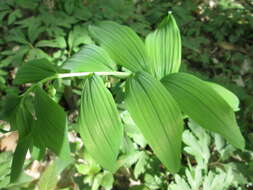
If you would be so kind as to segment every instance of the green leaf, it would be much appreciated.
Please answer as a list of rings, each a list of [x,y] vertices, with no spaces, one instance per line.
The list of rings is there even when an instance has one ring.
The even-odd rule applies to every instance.
[[[64,159],[70,159],[70,149],[67,137],[67,121],[66,114],[62,108],[57,104],[40,88],[35,88],[35,108],[36,118],[38,118],[34,121],[33,134],[34,139],[40,146],[38,147],[47,147],[59,156]]]
[[[78,25],[77,26],[76,25],[72,31],[70,31],[68,38],[68,45],[70,50],[72,50],[72,48],[76,47],[82,44],[91,44],[92,42],[91,38],[89,37],[88,32],[86,28],[87,27],[82,27]]]
[[[114,71],[116,70],[116,66],[114,62],[110,57],[106,51],[102,48],[98,46],[91,44],[90,45],[84,46],[79,52],[74,55],[68,60],[66,62],[63,68],[71,70],[71,72],[95,72],[104,71],[102,72],[110,71]]]
[[[123,66],[132,71],[146,70],[146,55],[144,43],[132,29],[126,26],[120,25],[116,23],[109,21],[105,21],[96,26],[90,26],[89,29],[91,36],[95,38],[99,43],[119,65]]]
[[[122,126],[115,103],[112,96],[109,91],[105,86],[101,78],[95,75],[92,77],[87,79],[84,85],[81,100],[81,105],[79,125],[79,130],[85,146],[89,154],[103,167],[110,171],[114,172],[116,165],[116,161],[120,146],[122,142],[123,135],[123,131]]]
[[[231,108],[224,99],[205,82],[192,75],[184,73],[177,73],[169,75],[162,79],[162,82],[178,103],[183,112],[189,116],[201,126],[211,131],[219,133],[233,145],[238,148],[243,149],[245,145],[244,139],[237,124],[233,110]]]
[[[3,103],[3,105],[0,112],[0,120],[10,121],[9,122],[15,117],[15,115],[17,110],[21,99],[18,95],[14,94],[8,94],[4,100]]]
[[[156,30],[148,35],[145,42],[148,58],[148,64],[150,68],[151,73],[155,78],[160,79],[170,73],[178,72],[181,62],[181,39],[179,29],[173,16],[170,12],[164,19]]]
[[[22,172],[23,166],[28,149],[31,143],[31,135],[27,135],[27,136],[20,138],[17,145],[16,149],[14,153],[11,169],[10,180],[11,183],[16,182],[19,178]]]
[[[233,110],[234,111],[239,111],[240,109],[239,104],[240,106],[240,102],[237,96],[232,92],[220,85],[215,83],[209,82],[206,83],[221,96],[230,106]]]
[[[57,73],[57,68],[48,61],[49,60],[43,59],[37,59],[39,60],[34,60],[24,64],[20,67],[16,75],[16,77],[14,80],[14,84],[20,84],[37,82],[43,79],[48,77],[53,76]]]
[[[129,112],[131,116],[143,134],[145,138],[163,164],[167,167],[170,172],[174,173],[178,171],[180,167],[181,149],[181,139],[183,127],[182,116],[179,108],[177,104],[173,98],[159,81],[155,80],[152,76],[146,73],[142,72],[132,77],[127,81],[126,96],[126,105]]]
[[[45,47],[60,48],[62,49],[66,48],[67,45],[64,37],[60,36],[58,36],[58,37],[52,40],[42,40],[37,43],[36,42],[36,47]]]

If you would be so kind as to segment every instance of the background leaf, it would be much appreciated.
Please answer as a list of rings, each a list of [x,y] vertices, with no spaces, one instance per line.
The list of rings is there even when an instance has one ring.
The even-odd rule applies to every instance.
[[[172,96],[166,90],[162,84],[147,73],[141,72],[143,73],[138,73],[127,81],[126,105],[129,112],[131,116],[138,126],[143,134],[145,138],[163,164],[167,167],[170,172],[174,173],[178,171],[180,167],[181,149],[181,137],[183,128],[182,117],[180,110]]]

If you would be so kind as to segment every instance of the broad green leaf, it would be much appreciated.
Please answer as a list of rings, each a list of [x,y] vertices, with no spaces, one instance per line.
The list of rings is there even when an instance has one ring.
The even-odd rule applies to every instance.
[[[132,71],[146,70],[146,55],[144,43],[132,29],[126,26],[120,25],[116,23],[109,21],[105,21],[96,26],[90,26],[89,29],[91,36],[95,38],[99,43],[119,65],[123,66]]]
[[[57,72],[57,68],[45,59],[37,59],[39,60],[34,60],[27,63],[24,63],[19,69],[16,75],[16,77],[14,81],[15,84],[20,84],[37,82],[45,78],[55,75]]]
[[[240,102],[237,96],[232,92],[220,85],[215,83],[209,82],[206,83],[211,87],[226,101],[234,111],[238,111],[240,110],[239,106],[240,104]]]
[[[33,134],[34,140],[40,145],[39,148],[44,146],[50,149],[59,156],[64,159],[70,159],[70,150],[68,141],[67,136],[67,121],[66,114],[62,108],[57,104],[40,88],[35,88],[35,104],[36,120],[34,121]]]
[[[116,161],[120,146],[122,141],[123,135],[123,131],[121,122],[118,113],[117,109],[112,96],[109,91],[105,86],[101,78],[95,75],[92,77],[87,79],[84,85],[81,100],[81,106],[79,124],[79,130],[85,146],[89,154],[103,167],[110,171],[114,172],[116,165]]]
[[[156,78],[160,79],[170,73],[178,72],[180,67],[181,61],[181,39],[179,29],[173,16],[170,12],[160,24],[156,30],[148,35],[145,42],[148,58],[148,64],[150,68],[152,75]]]
[[[71,70],[71,72],[96,72],[103,71],[103,72],[116,70],[116,66],[114,62],[110,57],[106,51],[102,48],[98,46],[92,44],[90,45],[84,46],[79,52],[75,54],[68,60],[66,62],[63,68]]]
[[[162,82],[178,103],[183,112],[195,121],[201,126],[211,131],[219,133],[233,145],[238,148],[243,149],[245,145],[244,139],[237,124],[233,110],[231,108],[223,98],[205,82],[192,75],[184,73],[177,73],[169,75],[162,79]]]
[[[183,127],[182,116],[179,108],[177,104],[174,99],[162,84],[147,73],[142,72],[138,73],[127,81],[126,96],[126,105],[129,112],[131,116],[143,134],[145,138],[158,157],[162,162],[166,166],[170,172],[174,173],[178,171],[180,167],[181,149],[181,139]]]
[[[10,182],[16,182],[19,178],[22,172],[23,166],[28,149],[31,143],[31,135],[28,135],[21,138],[20,136],[19,139],[19,140],[13,157],[11,169]]]

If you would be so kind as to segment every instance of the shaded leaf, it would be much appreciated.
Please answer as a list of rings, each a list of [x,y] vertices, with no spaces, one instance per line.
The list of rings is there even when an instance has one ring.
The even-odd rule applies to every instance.
[[[37,82],[43,79],[48,77],[53,76],[57,73],[57,68],[53,65],[46,59],[37,59],[24,64],[20,67],[16,75],[16,77],[14,80],[14,84],[21,84],[28,83]]]
[[[224,100],[221,96],[203,81],[192,75],[184,73],[177,73],[169,75],[162,79],[162,82],[178,103],[182,111],[203,127],[211,131],[216,132],[220,134],[228,140],[233,145],[238,148],[243,149],[245,145],[244,139],[237,125],[234,113],[230,106]]]
[[[101,78],[97,76],[92,77],[87,79],[84,85],[81,100],[81,105],[79,125],[79,130],[85,146],[89,154],[103,167],[110,171],[114,171],[116,167],[116,161],[120,146],[122,141],[123,135],[123,131],[121,122],[118,113],[117,109],[112,96],[109,91],[105,86]]]
[[[40,88],[36,88],[35,93],[35,104],[36,120],[34,121],[33,134],[34,139],[38,142],[40,148],[44,146],[50,149],[59,156],[67,160],[70,158],[70,149],[67,137],[67,121],[66,114],[62,108],[57,104]]]
[[[99,43],[109,54],[117,64],[121,65],[132,71],[138,71],[146,69],[146,54],[144,44],[142,40],[138,36],[131,28],[109,21],[105,21],[96,26],[90,26],[89,29],[91,36],[95,38]]]
[[[116,66],[114,62],[110,57],[106,51],[102,48],[98,46],[92,44],[90,45],[84,46],[79,52],[75,54],[68,60],[66,62],[63,68],[71,70],[71,72],[96,72],[103,71],[103,72],[116,70]]]
[[[155,80],[152,76],[146,73],[142,72],[143,73],[138,73],[127,81],[127,85],[126,104],[128,110],[131,116],[143,134],[145,138],[163,164],[167,167],[169,171],[174,173],[178,171],[180,167],[181,149],[181,137],[183,128],[182,117],[180,110],[172,96],[168,92],[159,81]]]
[[[160,79],[170,73],[178,72],[181,62],[181,39],[179,29],[173,16],[170,12],[164,19],[155,31],[149,34],[146,39],[145,44],[147,50],[148,60],[148,64],[150,68],[152,75],[159,79]]]
[[[27,136],[20,138],[17,145],[16,150],[15,150],[12,162],[10,178],[10,182],[12,183],[17,181],[19,178],[22,172],[23,166],[28,149],[31,143],[31,135],[27,135]]]

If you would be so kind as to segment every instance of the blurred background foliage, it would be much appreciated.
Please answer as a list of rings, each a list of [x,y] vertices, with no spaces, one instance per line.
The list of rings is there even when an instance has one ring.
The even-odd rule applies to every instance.
[[[210,133],[203,130],[192,121],[186,128],[183,137],[184,146],[183,157],[183,167],[178,175],[170,175],[149,149],[145,148],[146,143],[126,111],[121,113],[125,128],[125,139],[118,162],[121,167],[118,172],[114,175],[100,168],[85,151],[75,128],[76,117],[79,108],[80,86],[80,81],[76,79],[64,81],[58,80],[45,84],[45,88],[50,95],[65,108],[69,115],[69,137],[75,162],[65,169],[50,151],[45,158],[39,160],[37,155],[28,155],[26,162],[26,173],[17,184],[8,185],[12,151],[15,147],[16,134],[8,131],[8,125],[0,120],[0,189],[39,189],[43,190],[58,189],[102,189],[106,190],[113,189],[150,190],[154,189],[177,190],[200,190],[253,189],[253,151],[253,41],[253,1],[247,0],[107,0],[1,0],[0,6],[0,109],[3,105],[6,95],[12,93],[17,94],[28,86],[14,86],[12,82],[19,67],[29,61],[38,58],[46,58],[56,65],[60,66],[71,56],[79,50],[82,45],[93,43],[87,32],[87,25],[104,20],[111,20],[130,26],[143,38],[154,29],[168,11],[172,11],[181,30],[183,49],[182,71],[192,72],[203,79],[216,82],[228,88],[238,96],[241,102],[240,110],[237,114],[237,119],[246,140],[246,151],[240,151],[225,143],[219,135]],[[122,81],[110,79],[108,85],[120,107],[122,103]]]

